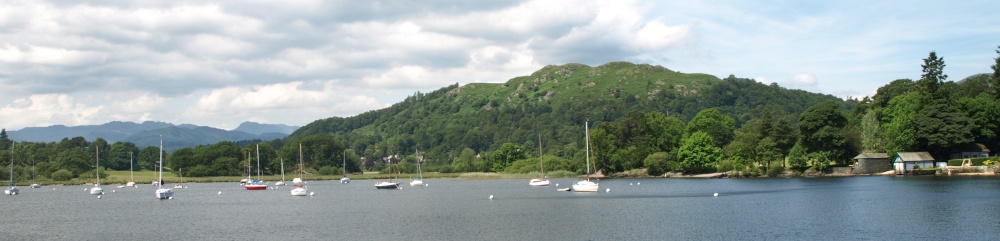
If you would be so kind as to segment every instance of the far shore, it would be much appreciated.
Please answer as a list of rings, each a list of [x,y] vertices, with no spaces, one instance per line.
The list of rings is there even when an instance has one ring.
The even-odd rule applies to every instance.
[[[677,178],[700,179],[725,178],[777,178],[800,177],[843,177],[866,176],[897,176],[893,171],[887,171],[882,173],[866,174],[838,173],[827,174],[813,173],[797,175],[790,172],[786,172],[776,177],[761,176],[755,177],[743,177],[731,172],[722,172],[695,174],[667,173],[660,176],[651,176],[637,170],[620,173],[616,173],[606,176],[600,173],[589,176],[593,178],[604,179],[633,178]],[[540,173],[528,173],[520,174],[485,172],[474,172],[470,173],[423,173],[422,178],[430,179],[447,178],[453,178],[474,180],[483,179],[525,179],[538,178]],[[244,176],[183,177],[178,177],[170,174],[163,177],[164,183],[203,183],[226,182],[239,182],[248,177]],[[80,185],[94,185],[94,179],[81,179],[77,178],[66,181],[53,181],[49,180],[23,181],[17,184],[21,186],[27,186],[33,183],[49,186]],[[128,181],[129,171],[109,171],[110,175],[102,178],[101,183],[105,185],[124,185]],[[153,183],[157,178],[156,173],[151,171],[135,172],[135,184],[146,185]],[[372,172],[347,174],[353,180],[372,180],[387,179],[389,175]],[[992,172],[954,172],[950,174],[946,172],[938,172],[935,176],[1000,176]],[[316,181],[325,180],[340,180],[344,175],[305,175],[303,179]],[[565,172],[554,175],[546,175],[546,178],[580,178],[585,176]],[[266,182],[274,182],[281,181],[281,175],[266,175],[259,178]],[[418,174],[402,174],[393,179],[413,179]],[[289,183],[294,176],[285,174],[285,181]]]

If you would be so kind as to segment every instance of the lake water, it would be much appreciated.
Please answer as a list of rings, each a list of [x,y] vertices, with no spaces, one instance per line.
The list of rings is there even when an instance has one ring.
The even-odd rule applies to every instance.
[[[1000,178],[986,177],[876,177],[749,179],[602,179],[600,193],[557,192],[557,188],[566,187],[577,179],[554,179],[551,187],[529,187],[526,180],[480,180],[428,179],[426,187],[403,186],[403,190],[375,190],[373,180],[356,180],[347,185],[334,181],[309,182],[309,189],[315,197],[294,197],[289,195],[290,186],[264,191],[247,191],[235,183],[213,183],[191,184],[185,189],[175,190],[174,200],[156,200],[151,185],[122,189],[104,185],[106,194],[99,199],[85,191],[86,186],[47,186],[40,189],[22,188],[21,195],[0,197],[0,240],[416,240],[886,240],[996,240],[1000,234]]]

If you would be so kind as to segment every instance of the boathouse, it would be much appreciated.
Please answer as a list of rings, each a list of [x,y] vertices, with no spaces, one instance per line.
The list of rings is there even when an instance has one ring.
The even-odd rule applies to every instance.
[[[879,173],[888,171],[893,170],[893,165],[891,160],[887,153],[863,153],[853,158],[855,160],[855,164],[852,173],[857,174],[868,174]]]
[[[936,162],[932,155],[927,152],[898,152],[893,161],[894,169],[896,175],[913,174],[914,170],[922,168],[933,167],[943,167],[948,164],[945,162]]]

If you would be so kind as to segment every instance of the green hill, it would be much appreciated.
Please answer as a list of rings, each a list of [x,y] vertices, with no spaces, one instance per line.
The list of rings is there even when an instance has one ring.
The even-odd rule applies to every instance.
[[[451,85],[429,93],[417,93],[387,108],[371,111],[347,118],[335,117],[315,121],[290,134],[289,139],[319,134],[328,134],[344,141],[349,148],[369,157],[384,156],[389,153],[412,153],[417,150],[424,152],[430,163],[447,164],[467,147],[479,152],[498,149],[503,143],[516,143],[536,151],[538,135],[542,136],[545,152],[566,158],[573,157],[573,150],[583,150],[583,122],[589,120],[592,125],[616,120],[631,112],[660,112],[688,121],[699,111],[714,107],[737,120],[737,126],[767,110],[777,119],[785,119],[794,123],[800,113],[813,104],[838,98],[833,96],[783,88],[775,84],[765,85],[752,80],[730,76],[722,80],[712,75],[682,73],[659,66],[621,62],[614,62],[595,67],[579,64],[547,66],[528,76],[516,77],[504,83],[474,83],[463,86]]]

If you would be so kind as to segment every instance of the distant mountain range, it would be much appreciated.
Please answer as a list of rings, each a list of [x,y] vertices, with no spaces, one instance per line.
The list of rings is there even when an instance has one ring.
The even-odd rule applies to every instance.
[[[170,123],[149,121],[141,123],[115,121],[100,125],[69,126],[59,125],[44,127],[28,127],[20,130],[7,132],[10,138],[17,141],[44,142],[58,142],[65,138],[83,137],[90,142],[101,137],[110,143],[119,142],[131,142],[140,148],[159,145],[159,135],[164,136],[164,148],[170,151],[186,147],[215,144],[221,141],[270,140],[284,138],[299,128],[281,124],[264,124],[252,122],[242,122],[238,128],[231,131],[210,127],[187,124],[175,125]]]

